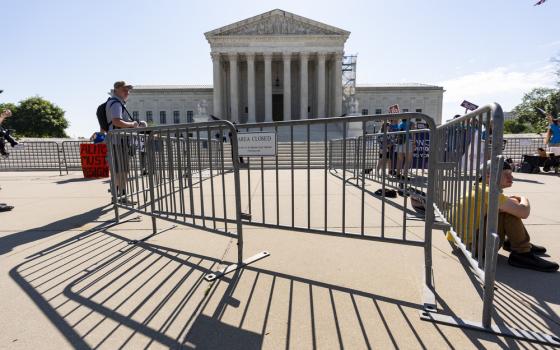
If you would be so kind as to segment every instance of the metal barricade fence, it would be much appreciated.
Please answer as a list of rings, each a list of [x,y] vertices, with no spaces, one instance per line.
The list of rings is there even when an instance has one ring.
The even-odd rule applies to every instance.
[[[503,112],[499,105],[493,104],[478,109],[438,127],[436,135],[440,146],[438,152],[430,153],[437,158],[437,166],[434,173],[428,175],[436,177],[434,209],[438,218],[445,223],[447,238],[455,244],[483,285],[483,306],[481,322],[465,321],[456,317],[427,312],[421,313],[422,319],[434,322],[479,330],[496,334],[552,344],[560,344],[549,335],[492,324],[494,294],[498,252],[500,245],[500,240],[497,234],[498,230],[499,210],[498,198],[501,192],[500,183],[504,158],[502,154],[503,141]]]
[[[242,227],[239,176],[239,160],[237,156],[236,131],[231,122],[218,122],[196,123],[133,129],[114,130],[108,134],[107,139],[110,156],[111,178],[113,199],[117,221],[119,217],[119,208],[151,216],[153,232],[148,238],[158,233],[155,219],[161,219],[238,239],[238,262],[219,272],[208,274],[206,278],[211,280],[258,260],[268,256],[268,252],[262,252],[247,259],[243,260],[243,231]],[[214,140],[214,134],[221,140],[227,134],[232,135],[230,147],[226,147],[222,141]],[[137,155],[144,152],[144,161],[139,161]]]
[[[363,172],[366,179],[385,185],[390,188],[398,190],[409,196],[413,193],[424,198],[427,187],[428,159],[430,152],[430,130],[424,129],[412,129],[414,130],[371,134],[356,138],[356,146],[354,177],[357,182]]]
[[[366,187],[367,176],[364,171],[355,175],[359,157],[356,151],[366,152],[365,148],[356,143],[366,141],[366,124],[373,122],[386,122],[391,119],[404,119],[408,121],[420,118],[428,125],[429,132],[435,133],[435,123],[430,117],[417,113],[361,116],[299,120],[240,125],[240,130],[246,132],[274,132],[281,141],[275,157],[250,157],[244,160],[248,165],[241,170],[241,184],[242,206],[248,210],[244,223],[249,225],[298,231],[306,233],[331,235],[355,239],[374,240],[423,247],[425,254],[425,273],[424,304],[427,311],[435,308],[431,271],[431,234],[433,219],[433,211],[427,210],[420,215],[411,205],[405,193],[402,197],[392,198],[375,193]],[[431,192],[427,190],[424,205],[429,209],[433,202]],[[433,189],[433,179],[426,178],[426,189]],[[393,180],[406,185],[406,178]],[[403,134],[411,141],[411,130]],[[410,168],[407,173],[410,178],[414,176]],[[286,168],[281,164],[292,164]],[[407,146],[406,153],[411,152]]]
[[[64,165],[67,175],[70,170],[82,170],[81,158],[80,153],[80,144],[93,144],[89,141],[62,141],[62,149]]]
[[[546,146],[544,143],[544,137],[504,137],[505,146],[503,152],[504,158],[512,160],[514,164],[518,166],[522,163],[524,155],[532,155],[536,153],[538,148],[542,148],[546,150]]]
[[[51,141],[29,141],[29,142],[20,142],[21,148],[12,148],[7,142],[5,145],[6,151],[10,153],[8,157],[0,157],[0,171],[27,171],[50,170],[58,170],[60,175],[62,175],[62,167],[60,146],[57,142]]]

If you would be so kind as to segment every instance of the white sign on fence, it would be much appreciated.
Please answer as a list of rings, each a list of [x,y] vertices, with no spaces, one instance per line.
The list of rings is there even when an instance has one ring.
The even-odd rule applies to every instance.
[[[523,147],[528,147],[532,145],[532,140],[530,139],[521,139],[523,138],[519,139],[519,145]]]
[[[276,156],[276,132],[245,132],[237,134],[238,146],[238,155],[250,157],[251,156]]]

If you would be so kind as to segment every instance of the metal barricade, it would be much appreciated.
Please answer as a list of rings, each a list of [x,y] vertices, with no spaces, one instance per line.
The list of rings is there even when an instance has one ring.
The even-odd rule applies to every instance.
[[[62,150],[65,170],[68,175],[69,170],[81,170],[82,168],[80,152],[80,144],[93,144],[89,141],[62,141]]]
[[[20,143],[21,148],[12,148],[6,142],[5,147],[9,153],[9,157],[0,157],[0,171],[31,171],[58,170],[60,175],[62,175],[62,168],[60,146],[57,142],[51,141],[26,141]]]
[[[438,218],[443,222],[447,236],[461,252],[473,271],[483,283],[483,300],[482,321],[478,323],[464,320],[459,318],[425,311],[420,314],[422,319],[438,323],[467,328],[528,340],[551,344],[560,345],[551,335],[503,326],[492,325],[492,317],[498,252],[500,245],[498,234],[498,198],[501,191],[500,182],[504,158],[502,154],[503,141],[503,112],[499,105],[493,103],[438,127],[436,137],[440,146],[438,152],[432,152],[431,156],[437,157],[437,164],[433,173],[430,167],[430,176],[435,175],[436,180],[434,209]]]
[[[433,219],[433,211],[424,208],[432,208],[433,178],[424,178],[427,190],[422,198],[424,207],[421,213],[410,205],[408,180],[415,178],[413,170],[408,168],[402,179],[385,172],[383,185],[390,180],[403,186],[402,195],[392,199],[368,188],[371,180],[365,171],[357,171],[362,165],[371,163],[373,158],[371,151],[366,149],[368,138],[366,124],[374,122],[386,122],[392,119],[404,119],[409,122],[418,118],[428,125],[427,133],[435,133],[435,124],[431,117],[418,113],[405,113],[401,114],[360,116],[261,123],[239,125],[240,132],[275,132],[280,142],[275,156],[263,157],[250,157],[245,159],[246,166],[241,170],[242,206],[248,210],[244,223],[250,225],[357,239],[381,241],[423,247],[425,255],[425,273],[424,304],[426,310],[433,310],[435,306],[432,281],[431,234]],[[412,141],[414,132],[410,130],[403,133],[408,143]],[[407,156],[412,150],[412,146],[403,148]],[[426,162],[436,162],[431,157]]]
[[[504,140],[505,143],[503,152],[504,158],[511,159],[516,166],[518,166],[522,163],[524,155],[534,155],[537,151],[538,148],[542,148],[546,150],[546,146],[544,143],[544,137],[505,137]]]
[[[119,219],[119,209],[141,213],[151,217],[153,233],[144,240],[158,233],[155,219],[160,219],[236,238],[238,250],[237,263],[229,266],[223,270],[208,274],[205,279],[211,280],[268,256],[268,252],[262,252],[247,259],[243,259],[243,234],[239,177],[239,158],[237,154],[237,145],[236,130],[230,122],[214,122],[183,124],[135,129],[124,129],[111,131],[107,138],[110,156],[112,192],[116,218]],[[227,147],[222,141],[224,135],[231,135],[231,146]]]

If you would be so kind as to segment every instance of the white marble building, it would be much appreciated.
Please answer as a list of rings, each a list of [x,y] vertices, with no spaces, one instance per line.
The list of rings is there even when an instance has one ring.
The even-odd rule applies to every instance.
[[[210,45],[213,64],[213,86],[135,86],[127,107],[135,116],[154,125],[178,123],[207,120],[209,114],[240,123],[341,116],[343,112],[342,79],[342,60],[345,44],[350,32],[280,10],[275,10],[204,33]],[[441,122],[443,87],[418,84],[396,84],[392,85],[358,85],[355,92],[361,114],[385,114],[389,105],[398,104],[403,111],[418,111],[432,116],[437,123]]]

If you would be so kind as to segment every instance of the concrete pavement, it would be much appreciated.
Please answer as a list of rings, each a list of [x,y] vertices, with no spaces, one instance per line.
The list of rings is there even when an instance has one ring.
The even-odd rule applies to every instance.
[[[236,259],[235,241],[230,238],[180,226],[137,245],[128,245],[128,240],[142,238],[151,233],[151,220],[146,216],[111,227],[112,212],[104,180],[82,180],[80,172],[65,176],[45,173],[0,173],[0,201],[17,206],[14,211],[0,214],[0,349],[118,348],[277,349],[400,348],[404,349],[539,348],[543,346],[421,321],[418,314],[422,307],[423,251],[420,247],[244,226],[246,256],[266,249],[272,255],[235,274],[210,284],[202,279],[206,273]],[[512,268],[507,263],[507,256],[502,250],[499,261],[496,293],[497,323],[560,335],[560,273],[546,274]],[[480,285],[461,263],[458,254],[439,231],[434,231],[434,276],[440,312],[478,321],[481,313]],[[546,246],[552,259],[560,260],[560,244],[556,238],[560,227],[559,196],[560,177],[519,174],[520,179],[510,192],[529,196],[532,204],[532,215],[526,222],[533,241]],[[172,226],[158,219],[159,228]]]

